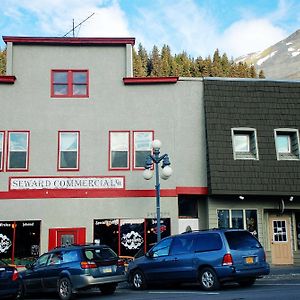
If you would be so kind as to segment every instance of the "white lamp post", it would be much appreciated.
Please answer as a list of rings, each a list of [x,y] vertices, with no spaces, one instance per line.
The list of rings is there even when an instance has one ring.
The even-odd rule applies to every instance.
[[[157,224],[157,242],[160,241],[161,237],[160,224],[160,192],[159,169],[159,164],[162,160],[162,167],[161,178],[165,180],[167,180],[172,174],[172,168],[170,167],[170,163],[169,158],[167,154],[160,156],[160,151],[161,143],[159,140],[155,140],[152,142],[153,154],[154,155],[150,155],[146,158],[145,167],[143,174],[144,179],[149,180],[153,177],[153,173],[152,168],[154,163],[155,167],[156,183],[155,187],[156,191],[156,202]]]

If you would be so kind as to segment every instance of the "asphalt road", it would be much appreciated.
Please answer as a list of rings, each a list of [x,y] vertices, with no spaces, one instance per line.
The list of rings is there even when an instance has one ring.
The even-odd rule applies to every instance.
[[[102,293],[96,290],[83,292],[76,296],[76,299],[81,300],[86,300],[101,299],[105,300],[110,299],[131,300],[152,299],[150,300],[163,299],[179,299],[192,300],[196,299],[211,300],[280,300],[284,299],[289,300],[300,300],[300,274],[284,274],[280,275],[272,275],[262,279],[258,279],[252,288],[243,288],[233,284],[224,286],[221,290],[213,292],[205,292],[200,290],[197,285],[193,285],[177,287],[164,287],[162,286],[143,291],[134,291],[130,289],[124,284],[119,287],[113,295],[109,296],[100,295]],[[52,295],[45,295],[41,296],[37,295],[33,297],[26,297],[26,300],[55,300],[59,298],[53,293]]]

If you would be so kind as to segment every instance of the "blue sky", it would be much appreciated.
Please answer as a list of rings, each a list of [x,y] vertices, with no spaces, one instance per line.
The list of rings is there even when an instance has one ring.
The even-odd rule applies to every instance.
[[[294,0],[0,0],[1,5],[0,16],[0,36],[64,36],[72,27],[73,18],[76,25],[93,13],[95,14],[75,30],[75,36],[104,37],[136,37],[136,44],[141,43],[149,52],[154,44],[160,47],[164,44],[168,44],[173,54],[185,51],[193,57],[212,55],[216,48],[234,58],[249,53],[262,50],[285,38],[300,28],[300,0]],[[0,46],[3,50],[5,45],[1,39]]]

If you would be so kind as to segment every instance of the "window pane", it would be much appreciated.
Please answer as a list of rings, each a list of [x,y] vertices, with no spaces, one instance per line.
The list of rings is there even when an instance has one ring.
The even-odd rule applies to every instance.
[[[0,150],[2,153],[3,149],[3,135],[4,137],[3,133],[0,133]]]
[[[78,133],[61,133],[60,136],[60,150],[63,151],[73,151],[78,149]]]
[[[111,167],[114,168],[127,168],[128,166],[128,152],[126,151],[112,151],[111,156]]]
[[[73,72],[73,82],[74,84],[83,83],[87,83],[87,73],[85,72]]]
[[[243,210],[232,210],[232,228],[240,229],[244,229],[243,218]]]
[[[198,218],[198,198],[194,196],[179,195],[178,200],[178,205],[179,217],[185,217],[194,218]]]
[[[53,82],[56,83],[67,83],[68,81],[67,76],[68,78],[68,73],[66,72],[53,72]]]
[[[135,154],[135,167],[144,167],[145,165],[146,157],[150,155],[151,153],[150,149],[149,151],[136,151]]]
[[[65,152],[61,152],[60,163],[60,168],[77,168],[77,152],[69,151]]]
[[[234,142],[235,152],[249,152],[250,150],[249,139],[249,135],[235,134],[234,137]]]
[[[237,231],[234,231],[230,232],[225,232],[225,235],[229,245],[230,249],[235,250],[251,250],[255,249],[260,248],[262,247],[258,240],[252,235],[246,231],[242,231],[238,232]]]
[[[218,227],[221,228],[228,228],[230,227],[229,222],[229,210],[219,210],[217,211],[218,217]]]
[[[57,95],[67,95],[68,90],[68,86],[66,85],[56,85],[58,84],[54,85],[54,94]]]
[[[257,220],[257,211],[255,210],[246,210],[246,224],[247,228],[246,229],[250,232],[257,238],[258,238]]]
[[[9,136],[9,150],[12,151],[27,151],[27,133],[10,133]]]
[[[85,85],[73,85],[73,95],[87,95],[87,86]]]
[[[288,135],[277,135],[276,139],[276,143],[277,151],[280,153],[289,153],[290,151],[290,136]]]
[[[151,150],[152,136],[152,132],[134,132],[134,141],[135,151],[140,151]]]
[[[9,161],[9,169],[13,169],[26,168],[26,152],[21,152],[17,151],[19,152],[10,152]]]

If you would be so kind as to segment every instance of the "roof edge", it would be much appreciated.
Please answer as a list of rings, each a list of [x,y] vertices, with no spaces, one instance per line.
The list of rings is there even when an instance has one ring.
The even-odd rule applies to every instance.
[[[128,44],[135,45],[135,38],[127,37],[122,38],[94,37],[81,37],[77,38],[69,37],[31,37],[9,36],[3,36],[3,41],[6,43],[11,42],[15,44],[39,44],[56,45],[60,44],[61,45],[123,45]]]
[[[16,79],[16,77],[14,76],[0,75],[0,83],[14,84],[14,83]]]
[[[179,78],[174,76],[172,77],[125,77],[124,76],[123,81],[125,85],[136,84],[162,84],[173,83],[177,83],[177,82]]]

